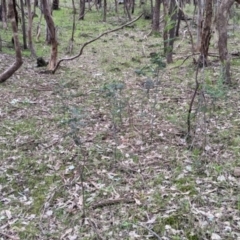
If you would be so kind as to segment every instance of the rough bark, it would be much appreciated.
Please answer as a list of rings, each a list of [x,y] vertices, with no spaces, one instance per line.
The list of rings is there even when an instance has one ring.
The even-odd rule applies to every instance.
[[[79,16],[79,20],[84,20],[85,10],[85,0],[80,0],[80,7]]]
[[[198,66],[203,67],[203,66],[207,66],[207,60],[210,43],[211,37],[211,30],[213,11],[212,0],[206,0],[205,5],[205,18],[204,20],[202,34],[201,38],[200,55],[198,62]]]
[[[21,66],[23,62],[21,53],[20,46],[18,38],[17,26],[15,13],[14,8],[14,4],[15,4],[14,0],[8,0],[8,16],[11,22],[12,29],[13,33],[14,44],[15,50],[15,54],[16,58],[14,63],[0,75],[0,83],[2,83],[4,82],[12,76]]]
[[[27,42],[26,31],[25,18],[24,9],[24,5],[23,0],[20,0],[21,12],[21,19],[22,19],[21,21],[22,25],[23,41],[23,48],[26,49],[27,49]],[[31,15],[28,16],[31,18]]]
[[[165,56],[167,54],[167,50],[168,44],[167,45],[168,38],[167,23],[167,19],[166,17],[168,13],[168,2],[167,0],[163,0],[163,6],[164,22],[163,36],[164,46],[164,52]]]
[[[28,39],[28,46],[31,52],[31,56],[36,58],[36,53],[33,45],[32,36],[32,18],[31,5],[31,1],[29,0],[27,0],[27,4],[28,14],[29,18],[28,16],[28,27],[27,31]]]
[[[2,10],[1,15],[2,13],[2,19],[3,29],[7,29],[7,13],[6,0],[2,0],[2,7],[1,12]]]
[[[51,48],[51,55],[49,63],[48,68],[50,71],[54,69],[56,65],[57,61],[58,47],[58,45],[56,37],[56,32],[54,22],[51,15],[48,4],[47,5],[47,0],[42,0],[43,10],[44,17],[47,24],[47,27],[49,31],[50,36]]]
[[[177,8],[175,0],[171,0],[170,3],[166,0],[163,1],[164,7],[164,16],[166,20],[166,14],[169,14],[170,16],[170,27],[167,25],[169,25],[169,21],[165,20],[164,32],[164,52],[166,56],[167,62],[168,63],[172,63],[173,61],[172,57],[174,41],[175,39],[175,32],[177,16]],[[169,10],[168,7],[168,3],[169,5]]]
[[[103,22],[106,22],[107,10],[107,0],[103,0]]]
[[[222,65],[223,73],[223,79],[225,83],[229,84],[231,83],[230,68],[230,57],[228,53],[227,42],[228,38],[227,33],[227,28],[229,13],[230,9],[234,2],[234,0],[222,0],[221,4],[220,4],[218,13],[217,18],[217,29],[219,37],[218,41],[218,45],[220,60]]]
[[[201,38],[203,29],[203,25],[204,11],[204,4],[205,0],[199,0],[197,3],[198,6],[197,11],[198,11],[197,16],[197,38],[196,49],[199,50],[201,46]]]
[[[153,32],[159,32],[160,30],[160,12],[161,0],[155,0],[155,4],[153,17],[153,21],[152,28]]]

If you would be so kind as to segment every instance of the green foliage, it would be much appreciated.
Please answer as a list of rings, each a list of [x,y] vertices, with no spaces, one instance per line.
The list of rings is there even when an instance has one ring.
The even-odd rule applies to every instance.
[[[118,82],[114,81],[110,83],[105,83],[103,87],[102,87],[100,91],[104,94],[105,97],[110,97],[110,98],[115,96],[117,93],[118,91],[120,94],[125,87],[125,84],[122,82]]]
[[[159,75],[159,71],[164,69],[165,67],[166,69],[166,64],[162,57],[160,53],[153,53],[150,58],[150,62],[151,64],[145,66],[140,69],[135,69],[135,73],[138,75],[149,76],[157,77]]]
[[[226,97],[227,89],[226,85],[224,85],[223,80],[224,79],[220,76],[215,83],[211,83],[213,82],[207,80],[204,85],[204,88],[207,94],[211,96],[214,99],[219,99],[224,97],[225,95]]]

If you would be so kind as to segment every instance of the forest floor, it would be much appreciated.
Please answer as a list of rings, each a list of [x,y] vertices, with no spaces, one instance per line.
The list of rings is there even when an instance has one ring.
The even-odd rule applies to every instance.
[[[43,74],[30,57],[24,57],[24,65],[5,83],[0,86],[0,239],[117,239],[160,239],[165,240],[240,239],[240,183],[239,178],[240,156],[240,91],[239,68],[240,60],[232,59],[232,85],[228,86],[222,83],[220,64],[217,58],[210,58],[211,66],[199,69],[197,78],[201,85],[193,105],[189,135],[187,121],[189,106],[195,90],[196,70],[191,57],[186,60],[191,54],[188,36],[184,35],[182,31],[175,43],[174,56],[174,63],[166,66],[162,65],[162,36],[148,36],[151,22],[141,19],[141,24],[112,33],[86,47],[82,56],[74,61],[63,62],[55,75]],[[13,55],[0,53],[0,71],[5,69],[15,60]],[[95,31],[97,27],[104,24],[94,22],[86,35],[80,36],[83,42],[99,35]],[[236,39],[233,35],[229,40],[230,52],[236,49]],[[66,55],[67,42],[61,43],[60,58]],[[211,47],[211,52],[218,56],[217,49]],[[49,51],[44,49],[44,57],[48,58]],[[105,24],[103,28],[112,28]],[[75,54],[79,47],[75,45]],[[112,17],[115,23],[119,20]]]

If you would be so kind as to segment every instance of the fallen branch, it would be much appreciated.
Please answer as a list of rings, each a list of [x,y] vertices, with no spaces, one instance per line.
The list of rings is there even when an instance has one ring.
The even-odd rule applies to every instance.
[[[128,199],[124,198],[120,198],[116,199],[110,199],[102,201],[98,203],[92,205],[93,210],[94,209],[98,208],[102,208],[106,206],[114,205],[119,204],[126,204],[135,203],[135,200],[131,198]]]
[[[113,32],[115,32],[122,29],[127,26],[135,22],[141,18],[143,14],[142,14],[133,20],[119,27],[112,30],[107,31],[103,33],[97,37],[87,42],[85,42],[81,48],[79,53],[75,56],[68,58],[64,58],[59,60],[56,65],[54,69],[50,72],[53,74],[54,74],[60,65],[61,62],[66,61],[70,61],[75,59],[81,56],[83,52],[83,49],[88,45],[93,42],[94,42],[99,39],[103,36]]]
[[[4,232],[0,232],[0,236],[1,235],[8,238],[9,239],[18,240],[21,238],[13,236],[5,233]]]
[[[137,224],[140,226],[146,229],[159,240],[162,240],[159,235],[152,230],[148,227],[142,224]]]

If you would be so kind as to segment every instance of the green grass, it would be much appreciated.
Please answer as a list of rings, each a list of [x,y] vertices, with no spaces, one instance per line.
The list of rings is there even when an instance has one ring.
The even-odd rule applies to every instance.
[[[219,63],[199,71],[200,90],[204,92],[204,101],[198,93],[193,105],[191,138],[186,139],[188,109],[195,86],[195,69],[190,58],[179,68],[174,68],[180,65],[185,58],[184,51],[189,52],[190,46],[185,40],[174,56],[174,63],[160,69],[158,77],[155,70],[157,65],[150,53],[162,54],[162,34],[145,37],[150,31],[150,22],[141,18],[134,26],[108,35],[86,47],[81,57],[73,61],[63,62],[55,75],[40,74],[40,69],[34,68],[34,61],[25,57],[23,67],[8,81],[0,87],[1,104],[0,115],[0,150],[1,154],[0,175],[0,207],[2,215],[0,225],[9,224],[10,235],[17,236],[21,239],[51,239],[70,238],[75,236],[79,239],[136,239],[150,239],[152,234],[144,225],[156,233],[160,238],[197,240],[210,238],[212,233],[216,232],[224,239],[232,239],[233,232],[224,233],[225,220],[230,214],[234,217],[238,215],[240,205],[238,187],[232,175],[234,168],[239,166],[240,147],[238,107],[239,93],[237,85],[227,87],[220,82]],[[106,24],[102,22],[102,11],[97,12],[94,8],[86,14],[84,22],[76,20],[76,24],[74,55],[78,52],[83,43],[97,36],[104,31],[114,28],[127,20],[120,6],[119,15],[108,11]],[[72,27],[72,10],[63,7],[71,1],[64,1],[60,10],[53,12],[59,43],[59,58],[66,56]],[[47,59],[50,55],[50,46],[45,45],[45,26],[42,20],[42,34],[39,42],[34,41],[37,54]],[[155,84],[148,94],[142,84],[150,77]],[[238,60],[233,58],[233,81],[238,81]],[[3,55],[6,59],[5,66],[10,65],[13,59],[8,55]],[[137,70],[148,69],[147,75],[137,74]],[[120,199],[133,200],[132,202],[113,202]],[[3,47],[3,51],[13,54],[13,50]],[[39,19],[34,18],[34,32]],[[10,28],[5,37],[11,39]],[[192,8],[187,7],[187,12],[191,15]],[[141,10],[137,8],[135,16]],[[225,211],[223,206],[230,207]],[[9,210],[12,217],[8,218]],[[25,51],[26,57],[30,53]],[[160,83],[156,84],[157,77]]]

